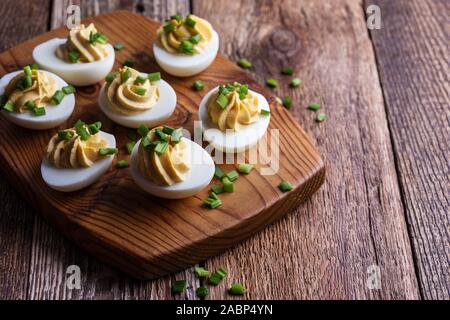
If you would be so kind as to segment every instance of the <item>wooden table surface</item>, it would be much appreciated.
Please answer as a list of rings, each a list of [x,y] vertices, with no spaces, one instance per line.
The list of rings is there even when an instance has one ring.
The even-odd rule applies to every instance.
[[[250,71],[261,83],[271,76],[278,77],[281,66],[294,66],[302,80],[300,89],[291,90],[285,80],[275,91],[278,96],[291,95],[295,102],[291,111],[315,142],[327,163],[326,183],[312,198],[282,219],[234,248],[201,264],[210,270],[223,265],[229,272],[229,279],[244,283],[248,289],[248,299],[450,299],[450,225],[449,208],[450,102],[448,28],[450,4],[447,0],[375,0],[369,1],[345,0],[225,1],[191,0],[151,1],[117,0],[101,1],[33,0],[29,1],[1,0],[0,8],[0,51],[66,23],[65,10],[70,3],[81,5],[82,18],[123,8],[162,21],[170,14],[191,12],[209,20],[220,34],[222,54],[233,60],[243,57],[250,59],[254,66]],[[199,283],[192,275],[193,268],[153,281],[142,282],[134,280],[89,256],[60,235],[26,204],[20,194],[0,177],[0,299],[196,299],[195,290]],[[382,29],[369,31],[366,26],[366,7],[376,3],[381,9]],[[68,289],[66,285],[66,268],[70,265],[81,266],[81,289]],[[314,123],[314,113],[305,109],[309,102],[320,102],[329,119],[321,124]],[[174,297],[169,292],[173,279],[188,279],[189,285],[185,295]],[[381,287],[371,289],[367,284],[373,274],[373,266],[379,266]],[[223,283],[210,291],[209,298],[228,298]]]

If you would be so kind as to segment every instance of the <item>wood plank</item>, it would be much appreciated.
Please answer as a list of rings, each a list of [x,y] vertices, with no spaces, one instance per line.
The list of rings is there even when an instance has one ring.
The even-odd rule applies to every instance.
[[[450,113],[449,108],[450,96],[449,65],[450,49],[448,45],[448,14],[450,10],[450,2],[441,0],[407,1],[386,1],[366,1],[367,5],[373,3],[381,8],[382,28],[371,32],[378,62],[394,149],[396,166],[399,173],[400,183],[419,279],[422,294],[425,299],[450,299],[450,249],[450,205],[448,184],[450,167],[448,157],[450,153]]]
[[[4,179],[4,177],[0,177],[0,190],[1,198],[0,221],[0,299],[25,299],[27,294],[27,283],[30,264],[30,253],[32,240],[33,222],[35,211],[23,202],[19,192],[15,191]],[[12,0],[2,0],[0,4],[0,11],[3,17],[7,16],[9,18],[0,20],[0,52],[21,42],[46,31],[49,18],[49,7],[50,1],[36,1],[19,2]]]
[[[244,2],[193,0],[194,12],[210,21],[220,34],[221,52],[233,60],[243,57],[249,58],[254,66],[251,71],[261,82],[272,76],[282,80],[281,85],[275,92],[280,96],[290,94],[295,102],[292,112],[305,129],[314,137],[326,158],[327,176],[325,185],[312,199],[282,220],[230,251],[206,263],[209,270],[224,265],[231,274],[219,287],[211,290],[210,298],[225,298],[225,287],[233,281],[241,281],[250,289],[245,298],[272,299],[331,299],[356,298],[361,299],[420,298],[395,170],[394,161],[374,55],[360,2],[348,0],[324,1],[305,0],[301,1],[248,1]],[[303,82],[300,88],[293,90],[288,87],[288,81],[278,73],[282,66],[294,66]],[[379,265],[381,272],[381,290],[368,290],[367,285],[367,268],[374,264]],[[314,122],[314,113],[305,109],[309,102],[321,102],[329,120],[319,125]]]

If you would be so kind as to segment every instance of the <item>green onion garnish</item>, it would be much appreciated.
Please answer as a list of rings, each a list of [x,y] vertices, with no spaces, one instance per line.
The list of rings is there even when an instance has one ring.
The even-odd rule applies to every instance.
[[[173,25],[173,24],[169,22],[170,23],[165,24],[163,28],[164,32],[169,33],[175,30],[175,25]]]
[[[138,132],[141,136],[142,137],[146,137],[148,135],[149,131],[149,129],[144,125],[140,125],[137,130]]]
[[[182,40],[184,41],[181,41],[179,48],[180,51],[187,54],[193,54],[194,52],[194,46],[191,42],[187,40]]]
[[[25,102],[25,107],[29,110],[31,111],[36,108],[36,105],[34,101],[33,100],[29,100]]]
[[[216,184],[211,186],[211,191],[215,193],[216,194],[220,194],[224,192],[225,191],[223,185],[219,184]]]
[[[118,153],[118,149],[116,148],[100,148],[99,151],[99,155],[103,156],[108,155],[113,155]]]
[[[247,97],[248,91],[248,85],[240,85],[239,88],[239,97],[241,100],[245,99],[246,95]]]
[[[286,67],[281,69],[281,74],[286,75],[293,75],[294,71],[295,70],[291,67]]]
[[[65,96],[64,92],[60,90],[57,90],[53,96],[52,96],[51,100],[52,100],[54,104],[59,105],[64,98]]]
[[[189,16],[188,16],[185,21],[184,23],[188,26],[192,28],[195,26],[196,22],[196,21]]]
[[[64,86],[62,89],[62,91],[66,94],[72,94],[76,92],[75,88],[71,85],[67,85],[69,86]]]
[[[123,83],[127,81],[131,76],[131,72],[129,68],[125,68],[127,69],[122,73],[121,78],[121,82]]]
[[[171,21],[172,20],[180,21],[182,20],[182,16],[181,14],[178,14],[170,16]]]
[[[134,147],[136,143],[137,142],[134,141],[127,143],[125,146],[128,154],[131,154]]]
[[[308,109],[315,111],[319,110],[321,107],[322,106],[318,103],[312,103],[308,105]]]
[[[301,79],[299,78],[295,78],[291,80],[290,85],[292,87],[298,87],[301,83]]]
[[[276,88],[278,85],[278,81],[276,79],[270,78],[272,79],[268,79],[266,82],[267,85],[272,88]]]
[[[119,168],[125,168],[129,166],[129,164],[127,160],[118,160],[116,163],[116,167]]]
[[[39,65],[37,63],[33,63],[31,64],[25,65],[28,66],[33,70],[37,70],[39,69]]]
[[[62,140],[70,140],[73,136],[73,132],[69,131],[68,131],[63,130],[58,132],[58,138]]]
[[[201,267],[196,267],[194,271],[195,275],[199,278],[202,278],[209,277],[210,273],[210,272]]]
[[[247,174],[250,173],[253,168],[253,165],[249,164],[239,164],[238,169],[239,172]]]
[[[172,134],[175,129],[172,127],[165,125],[164,125],[162,130],[163,132],[164,133],[170,135]]]
[[[222,179],[225,175],[225,174],[222,169],[218,166],[216,164],[215,169],[215,171],[214,176],[219,179]]]
[[[190,42],[194,44],[198,44],[201,40],[202,38],[200,34],[197,34],[193,36],[189,39]]]
[[[33,81],[31,76],[30,75],[26,75],[23,79],[23,84],[24,88],[28,88],[32,86]]]
[[[149,81],[157,81],[161,79],[161,75],[160,72],[156,72],[148,74],[147,79],[148,77]]]
[[[228,103],[228,98],[223,94],[219,94],[216,100],[216,103],[223,109],[225,109],[227,107]]]
[[[207,296],[209,292],[208,291],[208,287],[205,285],[203,285],[201,286],[196,289],[196,293],[197,297],[202,298]]]
[[[114,49],[119,51],[120,50],[121,50],[125,47],[123,43],[118,43],[114,44]]]
[[[111,82],[117,77],[118,73],[119,72],[114,72],[109,74],[105,77],[105,81],[107,82]]]
[[[234,184],[226,175],[222,180],[224,191],[229,193],[234,192]]]
[[[27,75],[31,76],[32,74],[32,70],[30,66],[28,65],[27,64],[24,68],[24,73]]]
[[[290,182],[286,181],[282,181],[279,185],[278,188],[283,192],[291,191],[293,188],[292,184]]]
[[[286,109],[290,109],[292,106],[292,98],[289,96],[285,96],[283,100],[283,105]]]
[[[169,135],[165,133],[159,128],[158,127],[155,131],[156,137],[157,135],[159,139],[164,141],[168,141],[169,139]]]
[[[135,82],[137,84],[142,84],[146,82],[148,78],[146,77],[144,77],[140,75],[136,77]]]
[[[13,112],[14,110],[14,105],[11,101],[7,101],[3,106],[3,109],[9,112]]]
[[[144,96],[146,93],[146,89],[144,88],[138,87],[135,89],[135,93],[140,96]]]
[[[154,150],[158,155],[163,155],[165,153],[169,146],[169,143],[167,142],[161,142],[157,144]]]
[[[202,80],[198,80],[194,81],[194,82],[193,86],[196,91],[200,91],[204,89],[204,84]]]
[[[90,135],[89,130],[85,127],[87,126],[83,125],[81,126],[75,127],[77,133],[80,137],[81,140],[85,141],[89,139]]]
[[[222,205],[222,201],[216,196],[210,196],[202,202],[208,206],[212,209],[214,209]]]
[[[325,113],[321,112],[317,114],[316,119],[317,122],[321,122],[325,121],[327,117]]]
[[[172,293],[175,294],[181,293],[185,291],[187,282],[185,281],[187,280],[179,280],[174,283],[173,282],[172,289]]]
[[[239,175],[237,171],[235,170],[231,170],[233,171],[228,172],[226,175],[231,182],[232,180],[232,182],[238,179]]]
[[[248,69],[252,67],[252,63],[247,59],[243,58],[239,60],[238,63],[239,66],[245,69]]]
[[[96,43],[105,44],[109,41],[108,40],[107,37],[99,32],[94,33],[92,32],[91,32],[89,37],[89,41],[90,43],[95,45]]]
[[[93,123],[89,125],[88,124],[88,129],[90,133],[91,134],[93,135],[99,132],[102,125],[103,124],[99,121],[98,121],[94,123]]]
[[[223,278],[227,275],[227,271],[222,267],[221,267],[215,271]]]
[[[148,148],[153,145],[153,144],[149,137],[148,136],[144,136],[146,137],[143,137],[141,143],[144,148]]]
[[[127,136],[130,140],[135,141],[137,140],[137,135],[135,131],[134,130],[130,130],[127,132]]]
[[[229,293],[233,295],[244,295],[246,290],[244,286],[242,284],[238,283],[233,283],[229,289]]]
[[[126,59],[123,65],[123,66],[132,67],[133,67],[135,63],[134,61],[130,59]]]
[[[266,116],[270,115],[271,111],[270,113],[270,110],[261,109],[260,112],[260,114]]]
[[[70,61],[70,62],[75,63],[77,62],[80,57],[80,53],[77,51],[71,51],[68,53],[68,57]]]
[[[224,268],[220,268],[215,272],[213,273],[209,279],[209,282],[214,285],[218,285],[223,278],[227,275],[227,273]]]
[[[46,111],[44,107],[39,107],[41,108],[36,108],[32,109],[32,113],[36,116],[42,116],[46,114]]]

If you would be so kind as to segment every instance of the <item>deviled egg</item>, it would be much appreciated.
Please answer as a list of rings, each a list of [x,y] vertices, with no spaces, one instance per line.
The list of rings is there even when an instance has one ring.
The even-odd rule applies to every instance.
[[[1,78],[0,83],[1,105],[2,111],[8,120],[20,126],[30,129],[47,129],[57,127],[69,118],[74,109],[75,103],[74,93],[75,89],[55,74],[47,71],[38,70],[37,65],[26,65],[23,71],[17,71],[7,74]]]
[[[92,85],[103,79],[111,70],[113,66],[115,57],[114,49],[108,42],[107,38],[96,29],[93,23],[86,27],[83,25],[77,28],[71,29],[67,39],[57,38],[52,39],[41,44],[34,48],[33,53],[33,58],[42,68],[50,71],[58,75],[66,81],[74,85],[81,86]]]
[[[147,192],[158,197],[173,199],[184,198],[194,195],[207,186],[210,182],[214,174],[215,166],[212,158],[201,146],[190,140],[183,137],[183,128],[176,129],[166,126],[154,128],[150,131],[145,127],[140,127],[139,131],[143,137],[137,142],[132,151],[131,158],[131,170],[132,176],[137,185]]]
[[[268,127],[270,120],[270,108],[268,103],[264,96],[256,92],[249,90],[247,85],[237,83],[218,86],[206,94],[202,100],[199,107],[199,117],[205,140],[209,142],[215,148],[223,152],[230,153],[236,153],[245,151],[256,144],[264,135]]]
[[[73,128],[61,130],[51,138],[46,149],[46,154],[41,166],[41,174],[43,179],[51,188],[59,191],[68,192],[79,190],[90,185],[95,182],[108,170],[113,160],[113,155],[117,153],[116,142],[113,135],[100,131],[101,123],[97,122],[89,125],[80,120],[75,123]]]
[[[218,35],[209,22],[194,15],[189,15],[185,18],[178,14],[173,16],[162,26],[157,30],[157,39],[153,45],[153,52],[156,60],[160,67],[170,74],[175,76],[184,77],[195,75],[206,69],[214,60],[217,54],[219,46],[219,39]]]
[[[172,87],[165,81],[161,79],[159,72],[147,74],[141,73],[134,69],[128,67],[124,67],[106,77],[106,81],[102,87],[99,96],[99,105],[102,111],[113,121],[124,126],[132,128],[137,128],[142,124],[148,127],[152,127],[158,125],[171,116],[175,109],[176,105],[176,94]]]

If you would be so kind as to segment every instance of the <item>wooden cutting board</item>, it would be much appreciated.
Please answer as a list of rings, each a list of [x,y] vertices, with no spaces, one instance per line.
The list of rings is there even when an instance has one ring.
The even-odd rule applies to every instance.
[[[146,279],[155,278],[197,263],[221,252],[260,230],[298,205],[316,191],[324,181],[325,169],[322,159],[306,134],[287,110],[276,104],[270,92],[255,82],[247,73],[225,58],[218,56],[212,65],[204,72],[191,78],[175,78],[162,72],[162,77],[172,85],[176,92],[178,101],[176,111],[166,124],[176,126],[182,126],[192,131],[199,103],[204,94],[217,85],[236,81],[249,84],[250,88],[265,95],[271,105],[272,110],[270,128],[279,130],[279,170],[274,175],[260,175],[260,164],[248,175],[241,175],[237,181],[235,193],[221,195],[223,206],[213,210],[202,206],[202,200],[207,196],[208,188],[193,197],[181,200],[168,200],[152,197],[137,187],[132,180],[129,169],[117,169],[113,167],[96,183],[85,189],[71,193],[61,193],[48,188],[40,176],[40,165],[46,144],[57,129],[42,131],[25,130],[10,123],[1,114],[0,139],[0,168],[17,192],[64,234],[93,255],[137,278]],[[94,22],[98,30],[107,35],[112,43],[123,42],[126,48],[116,53],[116,68],[127,59],[135,60],[135,69],[145,72],[161,71],[154,60],[151,49],[159,23],[126,11],[118,11],[84,20],[84,23]],[[123,147],[128,142],[127,129],[113,123],[98,108],[97,99],[101,84],[77,89],[75,110],[70,119],[59,129],[69,127],[79,118],[87,122],[102,121],[104,131],[114,134],[120,149],[119,159],[129,159]],[[0,54],[0,75],[17,70],[32,62],[32,50],[37,44],[55,37],[65,37],[68,29],[60,28],[28,41]],[[289,180],[294,186],[294,190],[283,194],[277,187],[281,180]],[[205,90],[197,92],[192,89],[192,82],[201,78],[205,83]],[[225,172],[234,169],[234,164],[220,166]],[[270,129],[263,140],[271,141]],[[267,152],[269,156],[273,151],[269,142]]]

